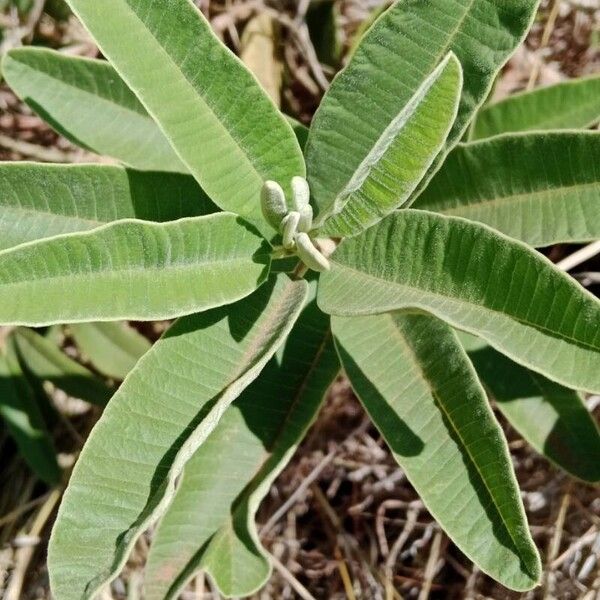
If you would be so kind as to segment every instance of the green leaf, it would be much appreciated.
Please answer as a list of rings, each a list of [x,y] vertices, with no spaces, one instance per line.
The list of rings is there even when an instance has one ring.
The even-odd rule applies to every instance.
[[[8,431],[14,439],[20,452],[24,459],[36,475],[48,484],[53,485],[59,482],[61,474],[57,461],[55,450],[33,391],[26,379],[21,369],[11,340],[9,340],[6,354],[0,353],[0,415],[5,421]]]
[[[460,338],[482,382],[496,402],[497,407],[510,423],[534,449],[557,465],[576,477],[592,483],[600,481],[600,431],[594,419],[588,411],[580,395],[575,391],[559,385],[515,363],[490,347],[484,342],[467,334],[460,334]]]
[[[400,113],[426,79],[449,51],[455,52],[462,66],[465,80],[457,118],[446,143],[446,151],[459,141],[473,115],[486,98],[497,73],[521,41],[528,29],[538,4],[537,0],[506,0],[502,2],[490,2],[486,0],[440,0],[434,3],[421,0],[404,0],[395,4],[378,18],[366,33],[347,66],[334,80],[314,117],[306,151],[308,178],[318,212],[328,207],[380,138],[393,119]]]
[[[481,109],[471,127],[470,139],[480,139],[508,132],[586,128],[600,120],[600,77],[596,76],[562,82],[557,84],[510,96],[504,100],[486,105]]]
[[[8,163],[0,163],[0,250],[23,243],[64,233],[89,230],[113,221],[130,218],[154,221],[167,221],[213,213],[218,210],[203,192],[192,177],[163,173],[140,172],[116,166],[96,165],[51,165],[32,163]]]
[[[291,177],[306,173],[303,158],[292,129],[245,66],[222,44],[200,12],[189,0],[171,0],[166,11],[164,4],[152,0],[69,0],[70,6],[95,38],[101,49],[157,122],[183,161],[208,194],[220,208],[245,216],[264,232],[272,233],[262,218],[259,199],[264,180],[276,180],[289,193]]]
[[[600,171],[597,167],[600,154],[600,134],[593,132],[552,132],[548,133],[509,134],[459,146],[450,153],[442,167],[412,207],[462,217],[487,224],[512,237],[537,247],[563,242],[579,242],[600,239]]]
[[[492,413],[476,374],[456,336],[448,326],[435,318],[417,314],[396,313],[368,317],[334,318],[332,324],[336,345],[344,368],[355,391],[391,449],[395,458],[431,513],[460,549],[486,573],[512,590],[532,589],[539,581],[541,568],[539,556],[527,528],[527,522],[503,433]]]
[[[41,325],[82,321],[137,320],[157,320],[188,314],[235,301],[251,293],[265,280],[270,260],[267,244],[258,233],[238,217],[229,213],[220,213],[210,216],[190,218],[162,224],[125,220],[103,226],[89,232],[68,234],[26,244],[0,252],[0,322],[8,324]]]
[[[458,218],[407,209],[398,212],[356,237],[344,240],[330,258],[331,270],[320,277],[319,305],[326,312],[344,316],[374,314],[405,308],[417,308],[433,314],[457,328],[476,334],[498,350],[520,363],[570,387],[600,392],[600,302],[567,275],[559,271],[544,257],[523,243],[511,239],[485,226]]]
[[[136,169],[186,173],[187,169],[172,148],[164,135],[135,96],[107,61],[69,56],[49,49],[27,47],[10,50],[2,60],[2,71],[8,84],[26,103],[58,132],[72,142],[95,153],[112,157]]]
[[[259,540],[254,521],[256,510],[275,478],[289,460],[319,409],[327,389],[339,371],[339,364],[334,350],[327,317],[311,302],[303,312],[285,344],[257,378],[225,413],[217,427],[186,465],[181,483],[173,501],[154,535],[146,569],[146,600],[159,600],[176,597],[188,578],[200,568],[205,569],[225,596],[246,596],[259,588],[269,575],[270,565]]]
[[[140,361],[113,397],[91,434],[75,467],[51,536],[48,561],[53,595],[62,600],[90,598],[121,569],[136,538],[165,511],[175,491],[175,482],[186,463],[216,427],[223,412],[258,375],[290,331],[306,299],[307,285],[304,281],[293,282],[281,275],[238,303],[179,319]]]
[[[125,323],[111,322],[71,324],[70,332],[83,354],[99,372],[114,379],[123,380],[139,360],[151,347],[150,342],[134,329]]]
[[[14,333],[15,344],[19,358],[27,370],[41,380],[49,382],[69,395],[103,407],[113,394],[113,390],[86,368],[67,356],[59,347],[50,340],[28,328],[20,328]]]
[[[320,233],[334,237],[340,237],[356,235],[388,214],[408,198],[423,176],[442,147],[456,115],[462,84],[461,66],[453,54],[449,54],[417,90],[414,95],[390,123],[351,176],[338,191],[330,206],[320,205],[316,228],[327,219]]]

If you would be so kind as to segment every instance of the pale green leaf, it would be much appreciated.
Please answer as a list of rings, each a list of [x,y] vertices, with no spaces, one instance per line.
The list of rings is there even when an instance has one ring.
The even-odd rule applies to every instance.
[[[418,308],[433,314],[457,328],[476,334],[512,359],[570,387],[600,392],[600,302],[567,275],[559,271],[543,256],[524,244],[507,237],[486,226],[455,217],[448,217],[405,208],[356,237],[344,240],[330,258],[331,270],[320,277],[319,304],[324,311],[344,316],[374,314],[405,308]]]
[[[330,206],[320,205],[316,228],[327,219],[320,233],[327,236],[340,237],[355,235],[378,221],[406,200],[417,185],[442,147],[456,115],[462,84],[461,66],[453,54],[449,54],[417,90],[415,94],[389,124],[356,170],[338,191]]]
[[[260,587],[269,575],[270,565],[258,538],[254,517],[260,502],[268,491],[272,482],[291,457],[320,407],[326,390],[340,369],[329,330],[329,319],[311,302],[303,312],[285,344],[261,374],[226,412],[217,427],[186,465],[180,486],[153,539],[146,569],[146,600],[175,599],[187,579],[200,568],[206,571],[226,596],[246,596]]]
[[[23,458],[37,476],[48,484],[55,485],[60,479],[60,469],[57,462],[55,450],[33,391],[21,369],[11,339],[5,353],[0,353],[0,417],[5,421],[8,431],[13,438]]]
[[[417,90],[449,51],[456,54],[463,68],[464,84],[458,115],[444,149],[448,150],[460,139],[473,115],[486,98],[496,74],[522,40],[529,27],[537,6],[537,0],[507,0],[500,2],[485,0],[441,0],[434,2],[419,0],[402,0],[383,13],[367,31],[347,66],[333,81],[313,119],[306,151],[308,178],[318,212],[327,209],[393,120],[414,95]]]
[[[291,282],[285,274],[263,286],[252,295],[234,304],[179,319],[139,362],[113,397],[90,436],[75,467],[51,536],[48,562],[53,596],[62,600],[90,598],[121,569],[136,538],[165,511],[175,491],[175,483],[185,464],[216,427],[224,411],[258,375],[290,331],[306,299],[307,285],[304,281]]]
[[[566,81],[550,86],[512,95],[501,101],[486,105],[481,109],[471,127],[470,139],[477,139],[489,137],[507,132],[585,128],[600,120],[600,77],[597,76]]]
[[[333,332],[342,364],[355,391],[391,449],[394,456],[434,517],[455,543],[477,566],[507,587],[516,590],[532,589],[539,581],[541,568],[539,556],[531,538],[504,436],[489,407],[485,393],[467,356],[450,327],[433,317],[418,314],[394,313],[374,316],[345,318],[335,317],[332,321]]]
[[[537,247],[562,242],[579,242],[600,239],[600,133],[586,132],[551,132],[547,133],[509,134],[459,146],[450,153],[442,167],[412,207],[466,218],[487,224],[512,237]]]
[[[27,370],[40,380],[49,382],[69,395],[100,406],[105,406],[114,391],[89,370],[66,355],[55,343],[32,330],[27,328],[19,328],[14,335],[16,349],[20,360]]]
[[[118,221],[84,233],[67,234],[18,246],[0,253],[0,323],[37,325],[83,321],[136,320],[157,320],[188,314],[235,301],[251,293],[265,280],[270,260],[268,245],[258,233],[238,217],[229,213],[218,213],[210,216],[189,218],[161,224],[132,220]]]
[[[496,406],[509,422],[534,449],[571,474],[583,480],[594,483],[600,481],[600,430],[577,392],[559,385],[515,363],[490,347],[483,341],[464,333],[459,336],[482,382],[496,402]]]
[[[107,61],[70,56],[49,49],[27,47],[10,50],[2,60],[2,72],[8,84],[25,102],[57,131],[72,142],[95,153],[112,157],[137,169],[186,173],[187,169],[172,148],[164,135],[135,96]]]
[[[52,165],[22,162],[0,163],[0,250],[23,243],[64,233],[89,230],[113,221],[130,218],[160,222],[213,213],[219,210],[203,192],[192,177],[173,174],[135,171],[118,166],[96,165]]]
[[[86,359],[90,361],[97,370],[107,376],[121,381],[133,368],[137,362],[151,347],[150,342],[134,329],[125,323],[110,322],[72,324],[69,328],[72,336]]]
[[[246,217],[265,232],[269,230],[262,219],[259,198],[264,180],[275,180],[289,192],[291,177],[305,173],[303,156],[291,128],[246,67],[222,44],[196,6],[189,0],[101,0],[69,0],[69,4],[92,34],[103,52],[157,122],[185,164],[214,202],[222,208]]]

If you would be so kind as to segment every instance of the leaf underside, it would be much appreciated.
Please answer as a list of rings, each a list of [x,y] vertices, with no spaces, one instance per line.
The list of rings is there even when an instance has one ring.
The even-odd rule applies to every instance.
[[[540,559],[527,528],[526,518],[503,434],[490,409],[484,392],[470,363],[456,336],[448,326],[434,317],[419,314],[395,313],[365,317],[333,317],[333,332],[341,361],[354,389],[409,479],[434,517],[462,551],[484,571],[509,588],[517,590],[532,589],[540,578]]]
[[[480,111],[470,130],[470,139],[475,140],[509,132],[513,132],[585,128],[597,122],[600,118],[600,77],[596,76],[566,81],[550,86],[510,96],[504,100],[486,105]]]
[[[515,363],[499,353],[482,341],[467,334],[459,334],[460,339],[467,350],[480,379],[495,401],[497,407],[510,423],[535,450],[575,477],[593,483],[600,481],[600,430],[577,392],[559,385]]]
[[[137,362],[151,347],[150,342],[134,329],[125,323],[110,322],[72,324],[69,329],[71,334],[85,357],[91,362],[98,371],[107,376],[122,381],[133,368]]]
[[[9,340],[7,352],[0,354],[0,416],[4,421],[8,431],[15,441],[20,453],[33,472],[43,481],[51,485],[56,485],[60,481],[61,472],[57,462],[56,453],[33,390],[29,384],[19,364],[12,340]]]
[[[563,242],[580,242],[600,239],[600,169],[598,159],[600,155],[600,134],[589,132],[554,132],[550,133],[507,134],[479,142],[460,145],[449,154],[444,164],[412,207],[457,216],[484,223],[512,237],[537,247]]]
[[[325,236],[340,237],[354,235],[381,219],[408,198],[442,147],[456,114],[462,85],[462,70],[454,54],[449,54],[419,88],[407,104],[388,126],[351,178],[338,193],[328,210],[321,204],[318,225],[329,212],[333,213],[319,232]]]
[[[476,334],[512,359],[569,387],[598,392],[600,388],[600,302],[568,276],[556,269],[548,260],[532,249],[485,226],[462,219],[409,209],[398,212],[356,237],[343,241],[330,258],[331,270],[320,277],[319,305],[326,312],[344,316],[374,314],[405,308],[418,308],[433,314],[457,328]]]
[[[307,290],[306,281],[292,282],[283,274],[263,286],[252,295],[234,304],[179,319],[140,361],[112,399],[90,436],[75,467],[51,536],[48,559],[52,593],[62,600],[90,598],[120,570],[135,540],[166,508],[173,495],[175,482],[185,463],[217,425],[223,412],[259,373],[289,333],[305,301]]]
[[[29,372],[40,380],[49,382],[69,395],[89,402],[99,406],[105,406],[111,397],[114,390],[109,387],[99,378],[86,368],[67,356],[54,342],[28,328],[18,328],[15,334],[15,345],[19,358]]]
[[[192,177],[165,173],[142,172],[117,166],[97,165],[53,165],[17,162],[0,164],[0,250],[23,243],[66,233],[86,231],[117,220],[134,219],[163,222],[188,217],[205,215],[217,212],[218,208],[205,195]]]
[[[189,0],[67,0],[70,6],[93,36],[103,52],[159,125],[182,160],[214,202],[223,209],[246,217],[264,232],[273,233],[266,226],[261,213],[259,199],[264,180],[276,180],[289,193],[291,177],[305,174],[303,157],[291,127],[241,61],[222,44],[196,6]]]
[[[180,486],[153,539],[147,565],[145,587],[147,600],[175,599],[188,578],[200,568],[208,572],[223,594],[230,596],[247,596],[260,587],[269,575],[270,565],[260,544],[254,522],[255,512],[274,479],[290,458],[321,405],[325,392],[338,372],[339,367],[329,328],[329,319],[312,302],[304,310],[285,344],[261,374],[226,412],[217,427],[186,465]]]
[[[84,321],[133,320],[154,320],[175,317],[232,302],[251,293],[265,280],[270,260],[268,246],[257,232],[237,216],[227,213],[216,214],[159,224],[130,220],[119,221],[88,232],[67,234],[19,246],[0,253],[0,322],[9,324],[38,325]]]
[[[162,132],[133,93],[107,61],[70,56],[48,49],[28,47],[13,49],[6,54],[2,63],[2,72],[11,88],[37,113],[57,131],[72,142],[85,149],[114,158],[136,169],[188,173],[187,169],[172,148]]]
[[[369,28],[347,66],[333,81],[313,119],[306,151],[308,178],[316,204],[317,214],[332,203],[338,192],[351,177],[388,125],[409,101],[423,81],[449,51],[454,52],[463,67],[464,85],[458,115],[446,144],[447,151],[460,139],[474,113],[486,98],[496,74],[522,40],[535,13],[538,0],[509,0],[502,2],[490,2],[486,0],[444,0],[433,3],[420,0],[404,0],[392,6]]]

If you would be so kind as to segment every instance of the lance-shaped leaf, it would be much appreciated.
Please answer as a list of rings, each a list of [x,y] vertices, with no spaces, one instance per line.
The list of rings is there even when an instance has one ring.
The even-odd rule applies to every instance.
[[[86,368],[67,356],[55,343],[32,330],[27,328],[19,328],[14,335],[16,348],[19,358],[27,370],[40,380],[49,382],[69,395],[100,406],[105,406],[114,392],[105,383]]]
[[[321,206],[317,226],[331,213],[322,230],[322,234],[337,237],[352,236],[378,221],[406,200],[415,188],[442,147],[456,115],[462,84],[462,70],[454,54],[449,54],[420,87],[398,115],[393,119],[351,177],[337,193],[330,207]]]
[[[508,132],[586,128],[600,120],[600,76],[572,80],[526,92],[513,95],[501,101],[486,105],[481,109],[471,127],[469,139],[480,139]]]
[[[12,163],[0,163],[0,250],[26,242],[65,233],[88,230],[113,221],[130,218],[160,222],[213,213],[219,210],[203,192],[192,177],[165,173],[140,172],[116,166],[98,165],[52,165],[16,162]]]
[[[68,234],[22,245],[0,253],[0,323],[37,325],[83,321],[120,320],[156,320],[188,314],[235,301],[251,293],[264,281],[270,260],[268,245],[256,231],[238,217],[229,213],[218,213],[210,216],[191,218],[160,224],[131,220],[119,221],[88,232]]]
[[[27,47],[10,50],[5,56],[2,63],[2,72],[8,84],[25,102],[57,131],[72,142],[98,154],[112,157],[137,169],[186,173],[187,169],[177,155],[164,135],[139,101],[108,62],[71,56],[47,49]]]
[[[525,515],[503,433],[492,413],[476,374],[456,335],[445,323],[427,315],[395,313],[375,316],[332,319],[332,328],[341,361],[353,387],[375,425],[382,433],[396,459],[434,517],[461,550],[485,572],[511,589],[524,590],[534,587],[540,578],[540,560],[535,546],[529,534]]]
[[[317,413],[328,387],[337,374],[339,367],[329,328],[329,319],[311,302],[303,312],[283,347],[256,380],[227,411],[212,434],[186,465],[180,486],[153,539],[147,566],[145,587],[147,600],[159,600],[178,597],[179,591],[192,574],[201,568],[207,571],[225,596],[247,596],[260,587],[269,575],[270,565],[261,546],[254,521],[255,512],[274,479],[287,463]]]
[[[171,328],[138,363],[114,396],[90,436],[75,467],[51,536],[48,561],[53,595],[62,600],[93,598],[100,588],[118,573],[137,537],[166,509],[175,491],[175,482],[185,464],[216,427],[224,411],[258,375],[290,331],[306,299],[307,285],[304,281],[291,282],[286,275],[281,275],[238,303],[180,319]]]
[[[509,134],[474,143],[459,146],[453,150],[428,186],[415,202],[413,207],[469,219],[487,224],[512,237],[537,247],[562,242],[577,242],[600,239],[600,170],[597,165],[600,154],[600,134],[592,132]]]
[[[418,308],[433,314],[458,328],[477,335],[514,360],[570,387],[600,392],[600,302],[567,275],[559,271],[544,257],[526,245],[503,235],[488,227],[462,219],[405,208],[357,236],[344,241],[330,258],[331,270],[321,275],[319,287],[319,305],[327,312],[344,316],[374,314],[405,308]]]
[[[525,35],[537,7],[537,0],[510,0],[499,2],[484,0],[441,0],[434,2],[419,0],[404,0],[392,6],[369,28],[347,66],[334,80],[314,117],[306,151],[308,177],[318,213],[326,212],[393,120],[401,111],[447,53],[451,50],[458,57],[464,72],[464,85],[457,118],[446,143],[446,149],[450,149],[461,137],[474,113],[487,96],[495,76]]]
[[[559,385],[515,363],[490,347],[484,341],[462,332],[459,337],[476,369],[480,379],[495,401],[497,407],[510,423],[534,449],[571,474],[583,480],[594,483],[600,481],[600,430],[577,392]]]
[[[8,430],[15,441],[20,452],[24,459],[38,477],[50,485],[57,484],[60,479],[60,469],[57,462],[55,450],[33,391],[21,369],[11,340],[9,340],[7,352],[0,354],[0,416],[5,422]]]
[[[70,326],[70,332],[82,352],[98,371],[109,377],[119,380],[124,379],[133,368],[137,362],[151,347],[150,342],[134,329],[125,323],[111,322],[97,322],[74,324]]]
[[[260,190],[265,180],[276,180],[289,192],[291,177],[305,174],[303,157],[291,127],[241,61],[226,48],[212,31],[210,25],[190,0],[171,0],[167,9],[163,3],[152,0],[68,0],[69,4],[95,38],[103,52],[160,126],[180,157],[208,194],[221,208],[244,216],[266,231],[260,208]]]

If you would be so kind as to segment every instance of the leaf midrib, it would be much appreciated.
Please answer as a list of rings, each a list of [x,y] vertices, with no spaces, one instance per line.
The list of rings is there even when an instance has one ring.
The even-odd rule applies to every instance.
[[[439,208],[437,212],[444,214],[449,214],[461,216],[461,211],[469,212],[469,209],[477,207],[484,207],[514,203],[529,198],[536,198],[540,196],[550,196],[553,201],[555,197],[573,190],[586,190],[589,188],[595,188],[600,190],[600,181],[577,184],[565,185],[557,187],[536,190],[529,192],[520,192],[492,198],[479,198],[474,201],[467,204],[458,204],[448,207]]]
[[[174,67],[174,72],[180,74],[182,79],[195,96],[199,98],[218,124],[220,130],[233,142],[234,146],[240,149],[240,152],[246,164],[250,166],[252,171],[260,181],[263,181],[263,177],[252,162],[248,159],[248,155],[244,147],[223,124],[218,115],[213,108],[207,101],[205,95],[196,89],[184,71],[179,67],[175,61],[162,45],[160,41],[152,30],[147,25],[130,4],[128,0],[124,0],[123,4],[125,10],[131,13],[141,26],[150,36],[155,41],[158,52],[164,55],[169,63]],[[172,144],[172,137],[162,126],[160,120],[154,117],[153,112],[144,102],[142,98],[138,98],[158,127],[170,142],[178,157],[182,160],[186,167],[192,171],[187,159],[182,156],[176,146]],[[209,28],[209,35],[215,36]],[[202,19],[202,15],[197,15],[197,18]],[[199,9],[194,6],[195,11]],[[193,172],[197,171],[194,167]]]
[[[446,301],[450,300],[461,304],[465,304],[476,309],[488,311],[506,318],[512,319],[523,325],[546,333],[550,336],[555,336],[565,341],[570,342],[577,346],[583,346],[587,349],[592,351],[599,352],[600,348],[582,340],[577,339],[560,332],[555,331],[541,325],[529,322],[523,318],[494,309],[452,296],[444,296],[438,292],[434,292],[428,289],[422,289],[408,285],[385,279],[378,277],[337,261],[333,261],[339,267],[353,272],[360,276],[381,283],[387,283],[400,289],[404,289],[423,294],[424,293]],[[356,312],[355,315],[372,313],[364,313]],[[352,315],[351,312],[346,314]]]
[[[431,392],[437,404],[446,417],[460,441],[486,490],[493,503],[501,522],[514,545],[515,550],[522,556],[519,545],[507,523],[503,513],[500,509],[496,499],[489,487],[486,479],[483,475],[469,447],[465,442],[461,433],[450,413],[447,411],[443,401],[442,401],[433,381],[429,379],[420,362],[415,352],[410,344],[398,329],[394,321],[393,315],[386,313],[385,315],[391,321],[394,334],[408,353],[412,362],[425,385]],[[479,385],[482,396],[486,393]],[[451,331],[451,335],[456,338],[455,334]],[[460,342],[456,340],[458,346],[460,347]],[[466,353],[464,357],[468,360]],[[471,373],[476,377],[475,372]]]

